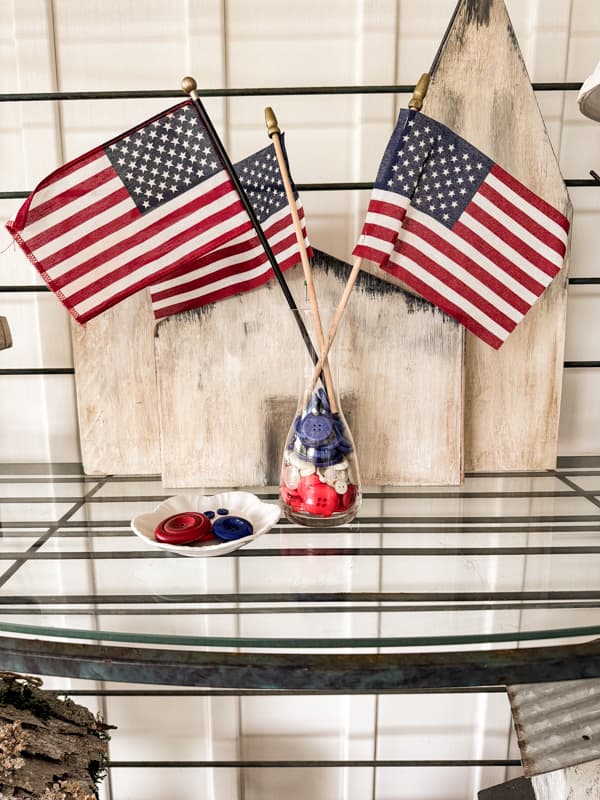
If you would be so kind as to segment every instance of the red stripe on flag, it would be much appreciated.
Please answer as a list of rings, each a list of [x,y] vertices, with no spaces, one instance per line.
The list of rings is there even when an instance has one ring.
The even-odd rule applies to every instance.
[[[444,238],[441,237],[425,225],[411,217],[405,222],[404,230],[412,232],[420,238],[445,255],[513,307],[523,315],[529,310],[530,305],[508,287]]]
[[[517,323],[506,315],[492,303],[436,262],[431,259],[420,250],[400,239],[395,252],[412,260],[442,283],[476,307],[501,327],[510,332],[515,328]]]
[[[513,191],[533,206],[550,218],[567,232],[570,226],[569,221],[560,211],[545,201],[526,187],[497,164],[492,168],[491,172],[497,179],[504,183]]]
[[[118,177],[112,166],[109,165],[99,172],[78,183],[71,185],[62,192],[53,196],[53,197],[30,210],[26,222],[29,225],[34,224],[45,217],[61,209],[76,200],[93,191],[107,182]]]
[[[366,222],[363,226],[362,233],[361,235],[371,237],[387,243],[392,244],[397,239],[398,232],[389,228],[384,227],[378,224]]]
[[[525,288],[537,296],[541,295],[545,287],[516,265],[477,234],[462,223],[458,221],[453,227],[453,233],[460,237],[518,282]]]
[[[19,210],[15,218],[13,230],[18,231],[22,231],[26,224],[29,224],[29,211],[34,202],[37,194],[42,190],[48,187],[72,173],[77,171],[105,155],[103,147],[98,147],[77,159],[57,169],[39,183],[26,200]]]
[[[198,237],[199,229],[209,230],[213,227],[214,223],[207,219],[201,226],[196,225],[191,229],[185,230],[118,268],[112,270],[69,297],[68,302],[72,305],[77,305],[89,297],[126,276],[131,276],[135,282],[134,273],[143,267],[162,258],[181,245],[194,240]],[[206,242],[194,252],[183,257],[189,262],[190,258],[197,258],[216,247],[231,234],[238,235],[244,232],[251,224],[249,219],[236,228],[230,228],[228,232],[210,241]],[[150,276],[142,278],[138,288],[142,288],[167,277],[174,265],[182,263],[182,257],[174,261],[160,268]]]
[[[563,257],[566,251],[565,244],[548,230],[541,225],[489,185],[484,182],[479,189],[479,193],[486,197],[489,201],[503,212],[514,220],[539,240]]]
[[[531,264],[547,274],[553,278],[561,269],[548,260],[524,242],[489,214],[472,202],[467,207],[463,213],[469,214],[494,234]]]
[[[255,233],[234,246],[221,248],[200,259],[194,264],[181,267],[169,273],[167,281],[190,273],[190,280],[156,291],[151,286],[151,295],[153,303],[200,289],[226,277],[249,271],[269,261],[264,250],[254,256],[239,260],[234,264],[223,266],[217,270],[210,271],[212,265],[234,257],[260,246],[258,238]],[[277,256],[293,247],[297,240],[295,230],[276,244],[271,243],[273,254]],[[295,265],[301,260],[298,247],[284,260],[277,259],[279,267],[283,271]],[[206,303],[204,296],[187,298],[178,304],[180,310],[195,308]],[[277,225],[264,231],[268,239]],[[292,219],[283,220],[289,228]],[[309,258],[313,251],[309,246],[307,250]],[[198,276],[198,272],[206,267],[204,274]],[[273,276],[272,269],[269,269],[269,278]],[[156,309],[155,316],[159,315],[160,309]],[[304,237],[307,234],[303,228]]]
[[[404,206],[398,205],[385,201],[373,198],[372,198],[368,205],[367,214],[371,213],[383,215],[399,221],[402,221],[406,213],[406,209]]]
[[[389,252],[385,251],[380,251],[371,246],[367,246],[363,245],[359,242],[352,251],[352,255],[372,261],[382,267],[389,261]]]
[[[247,291],[265,284],[270,280],[273,274],[271,269],[267,272],[246,281],[218,289],[203,296],[202,301],[203,306],[229,297],[233,297]],[[170,315],[187,311],[192,309],[189,304],[190,301],[183,301],[167,307],[156,309],[154,313],[156,318],[160,319]]]
[[[126,200],[130,197],[127,189],[123,186],[96,202],[89,205],[77,213],[48,228],[41,233],[29,239],[29,246],[35,251],[62,235],[67,231],[71,230],[116,205]],[[85,238],[87,246],[93,239],[94,231],[90,231]],[[81,249],[81,242],[76,242],[77,247]]]
[[[472,318],[462,309],[437,292],[433,288],[416,277],[400,265],[390,263],[383,268],[394,275],[424,298],[435,305],[455,319],[469,330],[495,349],[499,348],[504,342],[486,328]]]
[[[56,286],[64,286],[69,282],[82,276],[164,231],[180,220],[210,204],[215,198],[212,193],[194,198],[191,202],[154,221],[150,221],[147,227],[125,238],[121,238],[113,245],[58,276],[52,276]],[[179,233],[176,238],[181,237],[180,242],[200,235],[212,227],[219,225],[242,210],[241,200],[237,199],[228,206],[213,214],[198,221],[187,230]],[[141,216],[136,208],[103,226],[96,233],[93,241],[98,241],[119,230],[123,230],[132,220],[137,221]],[[65,258],[64,249],[41,261],[42,266],[46,270],[58,263]],[[232,238],[230,229],[214,240],[217,244]],[[90,240],[86,237],[79,241],[79,248],[88,246]],[[227,183],[218,188],[218,195],[226,194],[220,189],[227,188]],[[156,248],[162,248],[165,244],[158,244],[151,252],[155,252]],[[67,249],[72,250],[73,245],[69,245]],[[241,234],[242,229],[235,229]]]

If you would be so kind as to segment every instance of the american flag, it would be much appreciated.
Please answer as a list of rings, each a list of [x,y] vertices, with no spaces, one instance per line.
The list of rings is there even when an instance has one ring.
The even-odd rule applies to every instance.
[[[366,219],[354,255],[374,261],[409,287],[462,323],[470,331],[495,348],[499,348],[562,267],[568,238],[569,222],[562,213],[534,193],[476,148],[442,124],[422,114],[403,110],[384,154],[369,204]]]
[[[160,318],[204,305],[261,285],[274,276],[266,254],[255,232],[251,229],[200,259],[195,264],[179,267],[164,280],[153,284],[150,291],[155,318]],[[282,272],[298,263],[300,258],[293,220],[289,209],[273,144],[234,165],[235,169]],[[304,212],[299,198],[296,194],[296,204],[303,228],[307,252],[311,253],[304,226]]]
[[[80,323],[86,322],[123,299],[242,235],[251,228],[251,221],[189,99],[56,170],[36,187],[7,227],[52,290]]]

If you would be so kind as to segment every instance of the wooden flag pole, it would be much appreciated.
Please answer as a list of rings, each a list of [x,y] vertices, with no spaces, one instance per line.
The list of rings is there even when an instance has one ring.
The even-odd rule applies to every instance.
[[[362,266],[362,256],[355,259],[343,293],[330,326],[327,338],[321,350],[319,358],[315,366],[315,370],[313,374],[313,386],[315,386],[336,335],[338,327],[344,313],[353,287]],[[421,110],[423,103],[429,84],[429,73],[423,73],[415,87],[412,97],[408,105],[409,109],[413,109],[417,111]]]
[[[258,219],[241,183],[233,165],[200,99],[197,89],[197,84],[194,78],[188,76],[183,78],[181,84],[182,89],[192,100],[197,113],[209,136],[213,145],[221,160],[232,182],[249,217],[253,227],[264,250],[290,309],[291,309],[312,361],[316,364],[318,360],[317,354],[296,304]],[[319,377],[322,367],[317,374]]]
[[[265,120],[268,134],[273,143],[290,211],[293,221],[304,273],[309,301],[313,312],[319,349],[322,351],[324,346],[324,335],[313,278],[312,269],[306,246],[305,239],[293,189],[286,158],[283,152],[281,141],[281,134],[275,114],[271,107],[266,107],[265,112]],[[331,411],[337,413],[337,406],[334,387],[328,360],[324,358],[322,368]]]

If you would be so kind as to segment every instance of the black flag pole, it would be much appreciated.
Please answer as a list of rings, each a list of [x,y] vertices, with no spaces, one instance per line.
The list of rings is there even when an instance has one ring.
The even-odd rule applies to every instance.
[[[200,119],[233,184],[248,215],[282,290],[288,305],[294,316],[313,363],[317,365],[318,355],[313,345],[301,315],[258,219],[241,183],[232,163],[203,105],[199,97],[196,80],[191,77],[184,77],[181,83],[182,90],[190,96]]]

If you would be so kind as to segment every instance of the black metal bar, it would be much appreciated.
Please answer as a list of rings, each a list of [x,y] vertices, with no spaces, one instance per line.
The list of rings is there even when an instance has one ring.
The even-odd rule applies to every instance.
[[[346,614],[365,613],[425,613],[457,611],[464,613],[468,611],[489,611],[559,609],[600,609],[600,599],[595,601],[572,602],[562,601],[515,603],[479,603],[431,605],[399,605],[335,606],[331,605],[317,606],[262,607],[244,606],[232,608],[222,607],[205,607],[199,608],[178,606],[176,610],[171,606],[138,608],[130,607],[104,608],[100,611],[89,608],[68,608],[44,606],[0,608],[0,617],[21,615],[26,616],[60,616],[66,613],[70,616],[88,616],[96,612],[106,616],[159,616],[176,614],[180,616],[191,616],[257,615],[321,614],[342,613]]]
[[[600,361],[564,361],[564,369],[577,368],[596,368],[600,367]]]
[[[349,556],[364,557],[384,556],[389,557],[491,557],[525,555],[529,556],[544,555],[593,555],[600,554],[600,545],[583,545],[581,546],[561,546],[483,547],[315,547],[280,547],[243,549],[230,554],[236,558],[270,558],[283,556],[304,557],[345,557]],[[60,561],[73,560],[138,560],[180,558],[179,554],[158,550],[142,549],[144,550],[79,551],[44,551],[28,554],[28,560],[56,560]],[[0,561],[11,561],[23,556],[23,551],[0,551]]]
[[[318,182],[296,183],[296,189],[300,192],[306,192],[360,190],[368,191],[372,190],[374,184],[369,181],[358,182],[356,181],[340,181],[338,182]],[[598,187],[598,181],[591,179],[565,179],[565,185],[568,187]],[[0,192],[0,200],[5,199],[12,199],[27,198],[31,192],[27,190],[10,191]]]
[[[201,92],[203,97],[208,98],[277,96],[371,94],[412,94],[416,84],[405,84],[311,86],[299,87],[255,87],[210,89],[202,88]],[[0,93],[0,102],[13,102],[124,99],[180,98],[182,94],[178,90],[166,89],[161,90],[93,91],[57,92],[32,92]],[[537,91],[579,91],[583,82],[532,82],[532,90]]]
[[[62,523],[79,510],[85,503],[86,497],[91,495],[100,489],[106,480],[106,478],[100,478],[95,486],[92,487],[87,494],[77,500],[57,522],[48,526],[46,531],[26,550],[17,554],[15,562],[0,575],[0,587],[4,586],[13,576],[17,572],[27,563],[60,527]]]
[[[430,759],[414,760],[368,759],[334,760],[212,760],[190,761],[127,760],[121,761],[109,761],[106,765],[110,768],[234,768],[238,769],[257,768],[363,768],[368,767],[375,768],[398,767],[407,768],[414,767],[427,768],[440,767],[472,767],[491,766],[496,767],[521,766],[521,761],[517,759]]]
[[[0,376],[12,376],[17,375],[21,376],[28,375],[71,375],[75,374],[74,368],[15,368],[11,369],[0,369]]]
[[[342,687],[322,692],[317,690],[299,689],[293,691],[270,689],[113,689],[89,689],[45,689],[46,693],[58,696],[81,697],[87,696],[94,697],[228,697],[263,696],[287,698],[291,696],[337,695],[348,696],[348,691]],[[465,686],[456,688],[452,687],[441,688],[433,687],[426,689],[389,689],[381,690],[376,694],[462,694],[485,693],[505,693],[505,688],[501,686]],[[355,690],[352,695],[374,695],[368,690]]]
[[[600,678],[600,640],[578,645],[562,645],[500,650],[390,654],[303,654],[250,652],[226,653],[77,644],[0,636],[0,667],[21,673],[84,679],[182,686],[209,686],[213,688],[278,689],[315,689],[326,691],[343,686],[350,695],[358,690],[376,693],[383,690],[482,685],[506,685],[592,678]]]
[[[162,594],[158,596],[149,594],[51,595],[0,595],[0,615],[2,606],[21,605],[40,605],[53,603],[59,605],[140,605],[195,604],[200,612],[203,605],[217,604],[266,603],[341,603],[371,602],[379,604],[392,602],[421,603],[447,602],[464,603],[467,611],[470,603],[485,601],[517,601],[526,603],[530,601],[600,600],[600,590],[541,591],[461,592],[311,592],[236,593]]]

